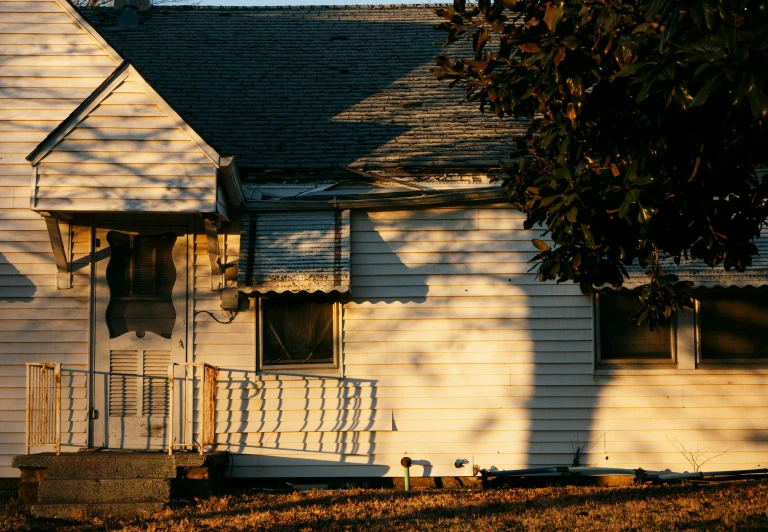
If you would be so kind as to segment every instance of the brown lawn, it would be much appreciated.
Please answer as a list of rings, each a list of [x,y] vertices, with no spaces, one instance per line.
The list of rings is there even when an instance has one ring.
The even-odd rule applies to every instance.
[[[390,490],[319,491],[272,494],[248,491],[204,500],[191,504],[182,504],[146,518],[127,521],[88,519],[80,521],[48,521],[32,519],[27,512],[13,501],[0,505],[0,531],[158,531],[325,530],[363,530],[370,531],[413,530],[601,530],[768,530],[768,483],[742,483],[609,488],[575,487],[520,489],[497,489],[485,491],[425,491],[406,493]]]

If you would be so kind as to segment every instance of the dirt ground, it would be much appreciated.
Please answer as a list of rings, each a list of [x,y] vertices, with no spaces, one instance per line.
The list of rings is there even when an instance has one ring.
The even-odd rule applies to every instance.
[[[216,531],[271,530],[277,531],[342,530],[388,531],[395,530],[459,530],[463,531],[528,530],[768,530],[768,482],[749,482],[611,488],[585,487],[566,487],[523,489],[504,488],[484,491],[417,491],[409,493],[391,490],[349,490],[270,493],[248,490],[189,503],[178,502],[160,513],[129,521],[86,519],[79,521],[53,521],[32,519],[27,510],[13,500],[0,504],[0,532],[21,531]]]

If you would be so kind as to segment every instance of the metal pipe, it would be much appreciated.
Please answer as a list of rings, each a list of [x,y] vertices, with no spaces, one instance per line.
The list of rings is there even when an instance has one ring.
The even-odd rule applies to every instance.
[[[633,476],[636,474],[636,470],[632,469],[616,468],[588,467],[569,467],[569,473],[585,473],[595,475],[603,475],[626,476]]]
[[[515,470],[507,470],[493,471],[485,470],[486,476],[522,476],[535,474],[558,473],[565,473],[569,469],[566,467],[545,467],[543,468],[534,468]]]
[[[631,469],[590,467],[579,467],[558,466],[554,467],[533,468],[516,470],[490,471],[486,470],[485,474],[490,477],[509,476],[524,476],[544,474],[567,474],[565,473],[576,474],[607,475],[624,476],[634,476],[637,472]]]
[[[704,478],[722,476],[736,476],[754,474],[764,474],[768,473],[768,469],[764,468],[759,469],[724,471],[705,472],[681,473],[673,473],[661,474],[655,477],[661,480],[678,480],[694,478]]]
[[[411,488],[410,483],[410,476],[409,469],[412,463],[411,459],[408,457],[403,457],[401,460],[401,464],[404,469],[404,488],[406,492],[410,492]]]

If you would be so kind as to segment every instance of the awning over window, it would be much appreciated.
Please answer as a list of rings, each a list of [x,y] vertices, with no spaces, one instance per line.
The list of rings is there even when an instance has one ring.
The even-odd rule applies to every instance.
[[[752,265],[743,272],[738,272],[733,269],[726,271],[722,265],[715,268],[710,267],[701,261],[684,260],[678,265],[670,258],[662,259],[660,263],[665,273],[678,275],[680,281],[687,281],[692,283],[695,288],[722,287],[743,287],[750,286],[755,287],[768,285],[768,229],[763,229],[761,236],[753,241],[758,249],[758,255],[752,257]],[[650,268],[643,268],[635,262],[632,266],[626,268],[631,278],[624,285],[628,289],[648,282],[648,276],[643,273]]]
[[[238,285],[242,291],[251,292],[348,292],[350,283],[350,210],[318,210],[316,211],[264,212],[244,213],[238,274]]]

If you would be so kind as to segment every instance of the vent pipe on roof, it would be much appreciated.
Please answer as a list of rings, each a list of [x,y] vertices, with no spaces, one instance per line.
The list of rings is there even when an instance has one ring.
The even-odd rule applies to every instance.
[[[135,6],[138,11],[145,11],[150,9],[153,4],[153,0],[114,0],[114,7],[119,10],[122,10],[126,4],[130,4]]]
[[[152,0],[115,0],[114,4],[116,9],[121,11],[118,21],[119,26],[125,28],[138,28],[139,26],[138,11],[142,11],[149,10],[152,6]]]

